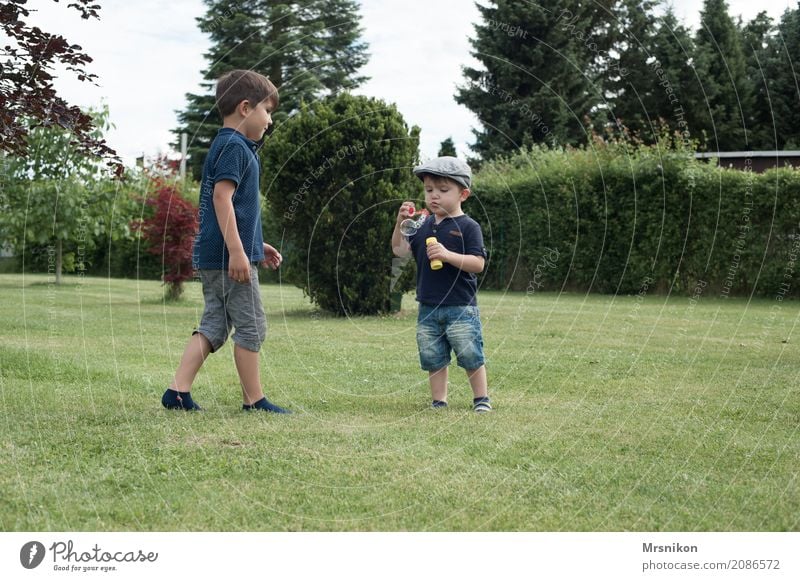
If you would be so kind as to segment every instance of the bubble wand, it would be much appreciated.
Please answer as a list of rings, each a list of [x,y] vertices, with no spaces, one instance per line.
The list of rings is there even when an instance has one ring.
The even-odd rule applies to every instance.
[[[417,232],[422,226],[430,215],[426,209],[422,209],[419,213],[419,217],[415,218],[408,217],[400,223],[400,233],[407,238],[409,238],[417,233]],[[415,212],[414,208],[409,208],[409,216],[413,216]]]

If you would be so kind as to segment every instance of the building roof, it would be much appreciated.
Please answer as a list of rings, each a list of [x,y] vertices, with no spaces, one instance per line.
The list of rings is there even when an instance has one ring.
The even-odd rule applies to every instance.
[[[800,150],[783,150],[779,151],[750,151],[728,152],[711,152],[695,153],[695,158],[699,159],[710,158],[746,158],[767,157],[772,158],[795,157],[800,157]]]

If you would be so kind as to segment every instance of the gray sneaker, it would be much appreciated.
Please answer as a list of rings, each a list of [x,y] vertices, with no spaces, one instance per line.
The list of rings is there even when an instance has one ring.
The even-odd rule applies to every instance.
[[[490,401],[488,397],[482,397],[480,398],[475,398],[473,402],[473,411],[477,413],[485,413],[493,410]]]

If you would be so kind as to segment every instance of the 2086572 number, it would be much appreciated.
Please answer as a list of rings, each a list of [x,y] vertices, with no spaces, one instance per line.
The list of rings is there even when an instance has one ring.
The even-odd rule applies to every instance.
[[[729,569],[734,570],[744,570],[779,569],[780,567],[779,560],[766,559],[752,560],[746,560],[741,559],[737,560],[733,560],[729,561]]]

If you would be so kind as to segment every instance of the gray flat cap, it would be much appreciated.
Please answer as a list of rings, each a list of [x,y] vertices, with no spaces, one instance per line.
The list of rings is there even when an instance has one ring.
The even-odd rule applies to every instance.
[[[424,174],[430,174],[444,177],[452,179],[466,188],[471,188],[471,183],[472,171],[468,164],[454,157],[449,156],[445,156],[430,160],[413,169],[413,173],[421,179]]]

